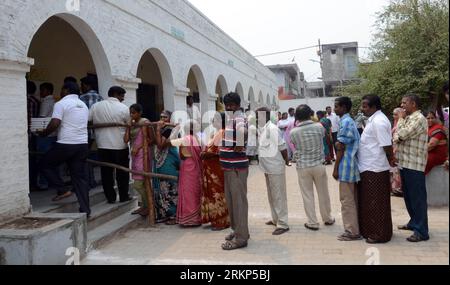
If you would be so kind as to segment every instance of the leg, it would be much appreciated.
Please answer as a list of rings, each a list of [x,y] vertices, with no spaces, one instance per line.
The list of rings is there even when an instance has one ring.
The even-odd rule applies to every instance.
[[[117,195],[115,190],[114,187],[114,177],[113,175],[114,171],[112,168],[106,167],[101,167],[101,176],[104,192],[106,198],[109,203],[115,203],[117,199]],[[114,158],[113,154],[111,150],[99,149],[98,152],[99,159],[101,162],[114,163]]]
[[[426,188],[426,181],[425,174],[422,172],[406,169],[405,170],[406,176],[410,178],[405,180],[406,184],[409,191],[408,195],[411,209],[412,209],[412,222],[409,226],[414,231],[417,236],[425,240],[429,240],[428,213],[427,195]]]
[[[80,213],[86,213],[89,218],[91,212],[90,208],[89,193],[89,183],[87,177],[87,163],[86,161],[89,154],[89,150],[88,145],[78,145],[72,146],[74,149],[74,155],[70,158],[68,162],[72,179],[73,186],[79,202],[80,206]]]
[[[249,238],[248,215],[248,209],[247,188],[248,170],[244,171],[235,171],[237,177],[233,190],[234,206],[233,212],[235,213],[236,229],[236,242],[239,244],[246,244]]]
[[[348,183],[340,182],[340,198],[342,205],[342,217],[345,231],[349,233],[354,236],[359,236],[360,232],[358,219],[356,193],[355,187],[354,183]]]
[[[303,199],[305,212],[308,219],[307,226],[314,229],[318,229],[319,225],[316,214],[315,207],[315,200],[314,193],[313,178],[311,173],[311,169],[298,169],[298,175],[299,183]]]
[[[123,202],[130,200],[129,191],[130,177],[129,173],[120,170],[116,170],[116,178],[119,191],[120,201]],[[115,151],[115,163],[124,167],[129,168],[129,150],[127,149],[125,150]]]
[[[274,190],[276,189],[273,189],[271,184],[270,175],[266,174],[265,175],[266,182],[268,197],[269,203],[271,210],[272,223],[277,226],[278,216],[275,210],[274,201]]]
[[[314,177],[314,182],[318,195],[319,205],[322,219],[324,223],[330,224],[330,223],[334,224],[335,220],[332,215],[331,202],[328,185],[328,179],[326,171],[326,167],[322,166],[318,166],[315,170]]]
[[[142,201],[142,208],[144,209],[148,209],[148,204],[147,193],[145,188],[145,184],[143,180],[142,181],[138,180],[135,180],[133,186],[134,190],[140,194]]]
[[[225,178],[224,184],[226,201],[229,213],[232,231],[235,232],[236,230],[236,225],[234,209],[233,204],[234,203],[232,191],[233,187],[233,183],[237,178],[234,171],[225,171],[224,174],[224,180]]]
[[[407,228],[412,229],[413,224],[415,224],[414,218],[415,216],[414,208],[412,207],[411,194],[413,190],[409,187],[412,187],[412,183],[407,182],[412,181],[413,177],[411,177],[410,173],[405,169],[401,169],[403,170],[400,170],[403,189],[404,193],[403,192],[404,196],[405,203],[408,213],[410,217],[410,220],[407,225]]]
[[[67,145],[56,144],[50,151],[46,153],[41,161],[40,168],[42,173],[45,177],[49,183],[49,187],[53,188],[57,191],[57,195],[60,196],[66,194],[71,191],[65,191],[64,186],[66,185],[58,172],[54,169],[59,166],[65,162],[70,156],[72,150],[68,149]]]
[[[273,210],[277,216],[276,225],[277,223],[277,228],[282,229],[289,229],[288,220],[288,209],[286,189],[286,174],[280,175],[269,175],[269,179],[271,187],[272,200],[273,204]]]

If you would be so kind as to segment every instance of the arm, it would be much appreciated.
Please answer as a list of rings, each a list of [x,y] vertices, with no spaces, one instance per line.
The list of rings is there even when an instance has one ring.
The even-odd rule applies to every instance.
[[[161,135],[161,130],[163,126],[163,124],[161,123],[157,125],[155,136],[155,142],[159,150],[160,150],[164,149],[168,147],[172,147],[171,141],[168,139],[167,139]]]
[[[432,139],[431,137],[431,139],[428,146],[428,150],[429,152],[433,150],[439,145],[440,141],[439,139],[433,137]]]
[[[427,126],[425,124],[421,124],[418,120],[411,120],[407,121],[404,119],[400,119],[398,123],[397,131],[396,133],[395,142],[401,142],[415,137],[419,134],[421,134],[426,131]]]
[[[344,155],[346,147],[345,145],[339,142],[337,142],[336,145],[337,151],[336,156],[336,160],[334,168],[333,176],[337,181],[339,178],[339,170],[340,164]]]
[[[386,154],[388,160],[391,167],[396,167],[396,161],[394,153],[393,146],[387,146],[383,148]]]
[[[281,151],[281,153],[283,157],[283,159],[284,159],[287,166],[291,166],[288,155],[288,152],[286,148],[285,150]]]
[[[61,120],[59,119],[53,118],[45,130],[39,134],[43,137],[46,137],[54,132],[59,128],[61,124]]]

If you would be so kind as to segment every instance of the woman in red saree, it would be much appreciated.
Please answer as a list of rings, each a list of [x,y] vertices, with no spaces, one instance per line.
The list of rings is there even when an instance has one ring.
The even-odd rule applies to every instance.
[[[181,161],[178,185],[178,199],[176,220],[178,224],[184,227],[196,227],[202,225],[201,208],[202,182],[201,173],[202,175],[201,154],[201,145],[200,141],[195,135],[197,129],[196,124],[192,121],[188,121],[185,126],[185,134],[183,138],[172,140],[166,140],[162,147],[168,147],[172,146],[180,148],[180,155]],[[159,135],[164,125],[160,122],[157,129],[157,135]]]
[[[214,137],[208,144],[205,151],[201,155],[203,162],[203,185],[202,208],[202,218],[203,224],[211,223],[212,229],[214,231],[220,231],[230,227],[230,220],[227,205],[225,198],[224,185],[224,173],[219,160],[219,147],[222,143],[225,126],[225,113],[220,114],[216,113],[213,122],[214,127],[217,131]]]
[[[429,126],[429,130],[428,134],[429,138],[429,145],[428,149],[429,153],[427,165],[426,169],[425,174],[428,175],[434,167],[442,165],[447,161],[448,157],[448,142],[447,137],[444,126],[438,121],[435,112],[428,112],[427,118]]]

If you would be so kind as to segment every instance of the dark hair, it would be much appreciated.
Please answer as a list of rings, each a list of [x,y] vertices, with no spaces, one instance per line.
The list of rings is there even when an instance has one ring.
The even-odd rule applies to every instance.
[[[95,77],[93,76],[87,76],[80,79],[80,82],[84,84],[92,87],[92,88],[96,85],[96,81],[97,81]]]
[[[69,76],[64,79],[64,83],[68,83],[71,82],[77,84],[78,84],[78,82],[76,78],[72,76]]]
[[[411,101],[415,103],[417,108],[420,109],[421,107],[421,100],[419,96],[413,93],[409,93],[404,96],[404,98],[406,98]]]
[[[297,108],[296,113],[296,120],[301,121],[306,121],[311,119],[312,109],[307,105],[301,105]]]
[[[326,116],[324,111],[318,111],[316,114],[319,119],[325,117]]]
[[[286,113],[286,112],[281,115],[284,116],[286,115],[287,117],[289,114],[290,113]]]
[[[348,97],[340,97],[335,100],[335,101],[338,105],[342,107],[343,106],[345,107],[347,112],[350,112],[353,106],[352,100]]]
[[[172,112],[167,110],[164,110],[160,113],[165,115],[170,119],[172,116]]]
[[[430,110],[427,112],[426,111],[426,115],[425,113],[426,117],[428,117],[428,115],[432,114],[435,118],[439,118],[438,117],[434,111]]]
[[[46,90],[50,92],[48,93],[52,93],[50,94],[54,93],[54,88],[53,84],[47,82],[40,85],[40,90]]]
[[[142,105],[138,104],[134,104],[132,105],[131,105],[129,109],[132,110],[136,111],[136,112],[141,114],[143,113],[143,109]]]
[[[256,114],[259,116],[260,113],[265,113],[265,119],[267,123],[271,118],[271,111],[270,109],[265,107],[262,107],[256,110]]]
[[[332,108],[333,107],[329,106],[325,108],[327,109],[325,110],[332,109]]]
[[[443,93],[445,94],[449,92],[449,81],[448,81],[444,84],[443,89]]]
[[[195,98],[191,95],[190,95],[186,97],[186,102],[187,102],[192,99],[193,101],[194,99]]]
[[[37,89],[36,85],[35,83],[31,81],[27,81],[27,95],[30,94],[35,94]]]
[[[289,108],[288,112],[290,113],[291,112],[296,110],[293,108]]]
[[[68,82],[63,85],[62,89],[67,90],[69,94],[73,94],[78,95],[80,94],[80,89],[78,85],[78,84],[72,82]]]
[[[114,86],[110,88],[108,92],[108,96],[110,97],[114,97],[116,95],[122,95],[126,94],[126,90],[121,87],[117,86]]]
[[[224,97],[224,103],[225,105],[229,104],[233,104],[233,103],[240,106],[241,102],[241,99],[239,94],[234,92],[233,92],[226,94]]]
[[[376,107],[377,110],[381,110],[382,108],[381,98],[379,96],[370,94],[365,96],[361,99],[364,101],[368,101],[369,108],[370,107]]]

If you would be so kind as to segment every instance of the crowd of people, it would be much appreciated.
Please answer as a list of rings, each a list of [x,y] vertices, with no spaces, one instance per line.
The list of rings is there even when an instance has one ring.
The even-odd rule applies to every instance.
[[[226,112],[216,114],[212,120],[212,130],[206,137],[202,132],[201,115],[191,96],[187,98],[188,120],[176,125],[171,112],[166,110],[161,113],[160,122],[151,122],[143,116],[143,107],[137,103],[128,108],[123,102],[127,92],[119,86],[110,87],[107,100],[100,97],[91,78],[82,79],[82,93],[76,81],[68,79],[64,84],[59,98],[55,98],[50,84],[41,85],[41,100],[34,99],[33,84],[28,84],[29,121],[38,114],[36,106],[41,105],[41,115],[53,118],[47,128],[37,133],[39,139],[52,138],[38,167],[51,188],[57,191],[56,201],[70,197],[73,191],[66,191],[57,167],[67,163],[72,178],[73,190],[78,198],[81,212],[90,216],[89,191],[91,187],[89,169],[86,160],[94,142],[98,151],[98,160],[133,169],[132,177],[126,171],[105,167],[101,168],[102,185],[108,203],[117,203],[116,184],[121,204],[130,200],[130,180],[134,189],[141,197],[141,207],[132,213],[145,217],[150,214],[145,177],[138,173],[147,171],[179,178],[178,180],[155,178],[151,180],[154,191],[154,208],[157,222],[190,228],[210,224],[213,231],[232,230],[221,247],[226,251],[247,247],[249,239],[247,184],[251,159],[258,157],[259,166],[265,177],[272,219],[265,224],[274,227],[273,235],[282,235],[289,231],[286,178],[286,168],[295,163],[307,220],[304,226],[309,230],[318,231],[321,224],[316,214],[314,187],[317,192],[321,217],[325,226],[333,226],[337,222],[332,213],[327,165],[334,164],[332,177],[338,181],[344,232],[337,238],[342,241],[355,241],[364,239],[369,243],[386,243],[392,239],[391,193],[403,195],[411,220],[398,228],[414,232],[407,240],[414,243],[429,240],[427,206],[426,175],[436,166],[446,164],[448,169],[448,118],[442,110],[427,112],[427,119],[421,111],[421,99],[415,94],[405,94],[400,107],[394,111],[394,126],[383,112],[381,99],[374,95],[364,96],[356,119],[350,115],[354,107],[350,98],[342,97],[336,99],[335,106],[316,112],[306,105],[302,105],[274,118],[270,109],[260,108],[248,116],[241,108],[241,97],[236,93],[228,93],[223,99]],[[90,132],[88,125],[114,124]],[[448,102],[448,84],[444,91]]]

